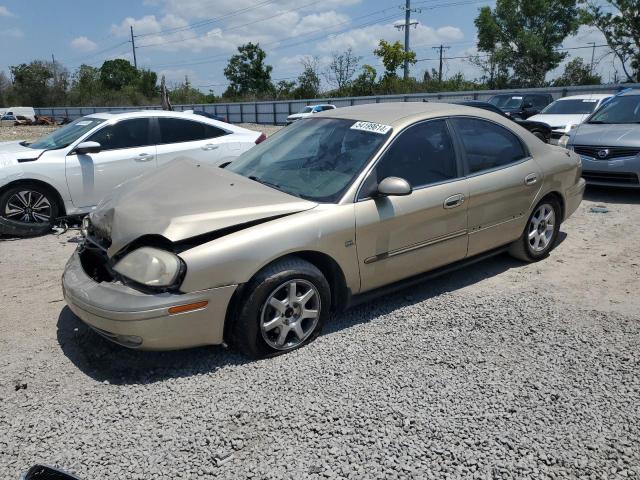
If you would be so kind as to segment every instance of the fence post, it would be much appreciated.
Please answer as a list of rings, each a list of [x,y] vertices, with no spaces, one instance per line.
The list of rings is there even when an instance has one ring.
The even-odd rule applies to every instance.
[[[350,106],[353,106],[354,104],[354,99],[352,96],[349,100],[350,102]]]
[[[240,123],[244,123],[243,110],[243,105],[245,105],[241,103],[239,104],[240,108]]]
[[[273,125],[277,125],[277,118],[276,105],[275,100],[272,104],[273,116]]]
[[[291,115],[292,114],[291,109],[291,102],[288,101],[287,103],[287,107],[288,115]]]
[[[227,104],[225,104],[225,110],[226,118],[228,122],[231,122],[229,114],[229,105]]]
[[[259,124],[258,117],[258,113],[257,102],[254,102],[254,109],[255,123],[258,124]]]
[[[214,106],[214,115],[218,116],[217,115],[217,106],[216,104],[212,105]]]
[[[380,103],[380,97],[376,96],[375,101],[375,103]]]

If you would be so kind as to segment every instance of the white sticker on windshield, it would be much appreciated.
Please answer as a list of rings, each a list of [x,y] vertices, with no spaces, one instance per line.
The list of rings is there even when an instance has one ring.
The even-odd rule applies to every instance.
[[[595,99],[583,99],[582,102],[585,103],[595,103],[599,100]]]
[[[383,135],[389,132],[393,128],[387,125],[370,122],[359,121],[355,123],[349,128],[356,130],[360,130]]]
[[[75,124],[79,126],[84,126],[89,125],[93,122],[90,121],[82,121]]]
[[[512,99],[515,99],[520,100],[524,98],[521,96],[513,96]]]

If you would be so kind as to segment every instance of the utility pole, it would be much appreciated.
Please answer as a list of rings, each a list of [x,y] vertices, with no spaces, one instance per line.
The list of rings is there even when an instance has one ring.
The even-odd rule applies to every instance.
[[[450,47],[449,46],[445,46],[441,44],[439,47],[432,47],[433,49],[438,50],[439,50],[439,72],[438,76],[440,84],[442,82],[443,64],[443,53],[445,49],[449,49]]]
[[[52,60],[52,64],[53,76],[54,84],[57,83],[57,75],[56,68],[55,57],[53,53],[52,54],[51,56]]]
[[[133,28],[132,24],[130,27],[131,36],[131,40],[133,53],[134,66],[137,70],[137,68],[136,50],[133,30]]]
[[[411,9],[410,0],[405,0],[406,4],[404,9],[405,9],[405,24],[394,25],[399,30],[403,29],[405,34],[404,45],[404,49],[405,53],[408,53],[410,49],[410,27],[419,25],[417,21],[412,22],[410,17],[412,12],[417,12],[421,10],[417,9]],[[409,76],[409,62],[405,57],[404,64],[404,72],[403,77],[406,81]]]
[[[596,43],[594,42],[588,42],[589,45],[592,45],[592,53],[590,67],[590,76],[594,75],[593,74],[594,62]]]

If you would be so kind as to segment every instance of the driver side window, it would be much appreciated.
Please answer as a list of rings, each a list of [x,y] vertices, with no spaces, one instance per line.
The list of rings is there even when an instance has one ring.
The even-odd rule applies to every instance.
[[[389,176],[402,178],[409,182],[413,190],[433,184],[458,178],[458,172],[456,155],[452,140],[445,120],[432,120],[415,125],[402,132],[389,148],[365,182],[360,197],[361,199],[370,196],[372,192],[380,181]]]
[[[153,144],[150,138],[149,118],[140,118],[136,119],[122,120],[112,125],[106,126],[95,133],[86,140],[101,143],[102,151],[131,148],[147,146]]]

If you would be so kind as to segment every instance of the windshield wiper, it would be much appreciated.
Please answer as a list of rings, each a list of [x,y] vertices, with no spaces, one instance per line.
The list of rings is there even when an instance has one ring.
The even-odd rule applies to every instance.
[[[279,190],[281,187],[277,184],[261,179],[255,176],[249,176],[248,178],[252,180],[262,184]]]

